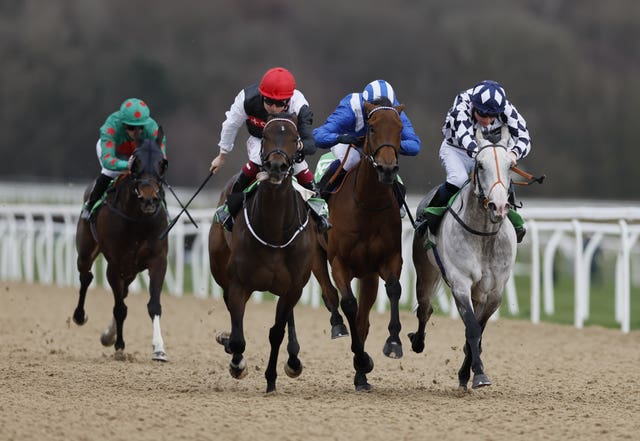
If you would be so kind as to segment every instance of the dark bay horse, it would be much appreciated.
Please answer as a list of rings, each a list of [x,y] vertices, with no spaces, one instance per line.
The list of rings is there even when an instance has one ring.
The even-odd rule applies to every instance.
[[[153,324],[153,360],[167,361],[160,326],[161,307],[160,297],[167,266],[168,243],[166,237],[162,240],[157,239],[167,226],[167,215],[163,202],[163,177],[168,163],[159,146],[163,137],[161,128],[157,139],[141,139],[140,128],[136,132],[137,147],[134,152],[130,173],[121,176],[112,189],[108,191],[104,205],[100,207],[94,221],[79,219],[76,232],[77,264],[81,282],[78,304],[73,315],[74,322],[80,326],[87,322],[84,306],[87,289],[93,278],[91,266],[101,252],[107,261],[106,275],[114,296],[113,320],[101,338],[102,345],[109,346],[115,344],[116,358],[122,360],[126,358],[124,354],[123,324],[127,315],[127,307],[124,301],[127,296],[129,286],[139,272],[148,269],[150,298],[147,308]]]
[[[369,313],[377,297],[379,277],[384,280],[391,307],[391,317],[388,327],[390,335],[383,348],[383,353],[392,358],[402,358],[402,347],[399,336],[401,327],[398,306],[401,293],[400,277],[402,266],[401,239],[401,221],[398,202],[394,195],[393,186],[399,170],[398,157],[403,126],[400,116],[404,105],[394,106],[365,103],[367,118],[367,129],[362,158],[358,166],[346,175],[340,190],[329,198],[329,214],[333,228],[329,230],[326,242],[319,236],[320,250],[326,250],[326,259],[318,259],[320,264],[314,264],[314,273],[321,286],[325,303],[332,314],[331,322],[334,328],[340,325],[338,301],[349,323],[355,371],[354,382],[357,391],[367,391],[372,389],[365,375],[373,370],[373,361],[364,348],[369,329]],[[351,288],[351,283],[354,278],[361,280],[358,301]],[[327,266],[327,259],[330,264],[333,278],[341,296],[340,300],[330,281]]]
[[[299,347],[295,333],[293,310],[310,276],[315,242],[315,227],[302,197],[293,187],[292,178],[295,154],[301,146],[294,114],[278,114],[268,120],[264,128],[261,154],[262,170],[258,176],[259,184],[252,194],[246,195],[243,208],[236,217],[232,232],[227,232],[219,223],[213,222],[209,234],[210,267],[213,277],[223,289],[223,297],[231,318],[231,332],[219,334],[216,339],[232,357],[230,364],[230,373],[235,378],[242,378],[248,373],[244,357],[245,341],[243,330],[243,318],[247,302],[253,291],[267,291],[279,296],[276,307],[275,322],[269,333],[271,349],[265,375],[268,393],[276,391],[276,367],[279,349],[284,337],[285,327],[288,323],[289,342],[287,346],[289,356],[284,371],[291,377],[297,377],[302,371],[302,364],[298,357]],[[235,178],[228,182],[220,198],[222,204],[230,190]]]
[[[450,288],[465,328],[464,360],[458,374],[460,391],[466,391],[472,370],[474,374],[472,388],[491,385],[480,357],[482,350],[482,335],[489,317],[500,307],[503,292],[514,265],[516,254],[516,236],[512,223],[506,220],[510,205],[508,200],[511,159],[507,150],[504,130],[502,144],[493,144],[483,139],[478,139],[479,148],[470,182],[464,186],[444,216],[435,240],[437,245],[426,252],[423,247],[423,237],[415,233],[413,244],[413,260],[417,275],[416,286],[418,329],[409,335],[414,352],[420,352],[424,349],[425,327],[433,311],[431,300],[443,277]],[[433,195],[433,191],[419,203],[418,212],[422,211]]]

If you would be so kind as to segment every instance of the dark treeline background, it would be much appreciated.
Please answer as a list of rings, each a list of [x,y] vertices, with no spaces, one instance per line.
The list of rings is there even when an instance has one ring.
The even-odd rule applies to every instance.
[[[547,184],[520,191],[528,197],[573,197],[637,199],[636,178],[640,156],[636,123],[640,101],[640,1],[501,0],[488,2],[417,0],[319,1],[265,0],[205,1],[139,0],[0,0],[1,111],[0,116],[0,180],[37,180],[41,182],[89,182],[99,171],[95,148],[99,127],[126,97],[135,96],[148,101],[154,118],[167,130],[171,185],[197,186],[207,174],[210,161],[215,156],[223,115],[240,89],[259,80],[268,67],[282,65],[293,71],[315,114],[315,125],[321,124],[345,93],[360,91],[368,81],[383,77],[392,83],[424,144],[420,156],[401,159],[401,172],[411,193],[422,193],[444,178],[438,156],[443,118],[456,93],[486,78],[501,81],[511,100],[527,120],[533,140],[533,151],[520,165],[529,171],[548,174]],[[237,171],[247,159],[243,131],[217,184]],[[313,166],[318,154],[308,160]]]

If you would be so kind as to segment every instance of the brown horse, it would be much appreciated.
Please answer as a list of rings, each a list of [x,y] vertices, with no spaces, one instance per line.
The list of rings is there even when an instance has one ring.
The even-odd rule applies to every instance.
[[[219,334],[216,339],[232,357],[230,364],[230,373],[235,378],[243,378],[247,373],[244,357],[245,341],[243,330],[243,318],[247,301],[254,291],[268,291],[279,296],[276,308],[275,322],[269,333],[271,348],[268,365],[265,372],[268,393],[276,390],[276,365],[280,346],[284,337],[285,325],[289,325],[288,361],[285,365],[285,372],[291,377],[297,377],[302,371],[302,364],[298,357],[299,347],[295,334],[293,311],[310,276],[315,242],[315,227],[303,199],[293,186],[292,177],[295,154],[301,145],[294,114],[278,114],[268,120],[264,128],[261,154],[262,170],[257,187],[251,194],[244,193],[244,209],[237,214],[232,232],[228,232],[218,223],[212,223],[209,236],[209,246],[211,273],[224,292],[223,297],[231,318],[231,332]],[[219,199],[223,203],[235,179],[231,179]]]
[[[106,275],[114,296],[113,320],[101,338],[102,345],[109,346],[115,344],[116,358],[122,360],[126,358],[124,354],[123,324],[127,314],[127,307],[124,301],[127,296],[129,286],[139,272],[148,269],[150,298],[147,308],[153,324],[153,360],[167,361],[160,326],[161,307],[160,296],[166,271],[168,246],[167,239],[159,240],[159,236],[167,226],[167,214],[163,204],[163,176],[168,164],[159,147],[163,137],[162,128],[157,139],[142,139],[139,129],[136,134],[137,147],[134,152],[130,173],[123,175],[107,193],[105,202],[92,221],[80,219],[77,226],[76,245],[78,254],[77,265],[80,277],[79,301],[73,315],[74,322],[80,326],[87,322],[84,306],[87,289],[93,278],[90,267],[101,252],[107,261]],[[85,200],[88,195],[89,189],[85,193]]]
[[[331,322],[334,328],[340,325],[341,318],[338,312],[338,296],[329,278],[326,261],[330,262],[334,281],[341,294],[340,305],[349,323],[355,371],[354,383],[357,390],[371,390],[366,376],[373,368],[373,359],[363,350],[369,329],[369,313],[376,299],[379,276],[384,280],[391,307],[391,316],[388,328],[390,334],[383,349],[384,354],[392,358],[402,358],[402,347],[399,336],[401,327],[398,306],[401,291],[400,278],[402,266],[401,241],[401,221],[398,202],[394,195],[393,186],[399,170],[398,157],[403,125],[399,116],[405,106],[393,106],[365,103],[367,118],[367,130],[363,150],[363,157],[357,167],[346,175],[340,190],[329,198],[330,220],[333,226],[326,241],[320,236],[319,242],[321,251],[326,250],[326,260],[319,259],[314,266],[314,274],[321,285],[325,303],[332,314]],[[354,278],[361,280],[358,301],[351,288],[351,283]]]

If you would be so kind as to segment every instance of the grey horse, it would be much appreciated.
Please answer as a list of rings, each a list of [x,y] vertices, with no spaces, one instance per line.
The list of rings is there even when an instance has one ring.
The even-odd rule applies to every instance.
[[[501,304],[503,290],[510,276],[516,257],[516,237],[514,228],[507,218],[511,160],[506,147],[507,134],[503,133],[502,139],[496,144],[483,139],[478,140],[479,150],[475,159],[475,165],[468,184],[464,186],[445,214],[436,237],[434,237],[435,246],[425,252],[422,236],[415,234],[413,244],[413,260],[417,275],[416,285],[418,328],[416,332],[409,334],[413,350],[419,353],[424,349],[425,327],[433,311],[431,300],[442,278],[448,284],[465,327],[464,361],[458,372],[459,390],[466,391],[471,372],[475,373],[471,387],[476,388],[491,384],[480,357],[482,350],[482,334],[488,320]],[[419,203],[418,212],[424,208],[433,195],[433,190]]]

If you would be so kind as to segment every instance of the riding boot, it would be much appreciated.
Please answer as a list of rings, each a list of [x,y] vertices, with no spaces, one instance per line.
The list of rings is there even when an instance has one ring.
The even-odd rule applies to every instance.
[[[338,175],[332,184],[329,183],[332,177],[335,173],[340,165],[340,160],[334,160],[327,168],[321,178],[317,183],[317,187],[319,194],[322,199],[327,200],[330,196],[333,189],[337,187],[346,173],[343,168]]]
[[[439,186],[432,199],[422,213],[420,213],[416,222],[416,232],[420,235],[424,235],[428,227],[432,234],[436,234],[451,197],[457,193],[461,188],[447,182]]]
[[[98,200],[100,200],[102,196],[107,189],[112,180],[112,178],[108,176],[101,173],[98,177],[94,183],[92,190],[88,199],[83,206],[82,211],[80,217],[84,220],[89,220],[93,211],[94,206]]]
[[[512,208],[509,209],[508,217],[514,227],[516,234],[517,239],[517,243],[521,243],[526,233],[526,229],[524,226],[524,221],[522,217],[516,212],[515,193],[513,187],[513,183],[510,184],[508,200]]]
[[[312,181],[306,184],[300,184],[304,187],[310,190],[314,191],[314,195],[306,201],[306,204],[309,209],[310,214],[316,223],[317,229],[320,234],[323,234],[332,227],[332,226],[328,218],[328,206],[326,201],[321,197],[316,184]]]
[[[235,216],[239,211],[242,205],[243,197],[243,191],[251,181],[251,179],[241,172],[232,187],[230,192],[227,196],[225,203],[217,208],[214,217],[214,221],[220,223],[228,231],[232,231]]]

